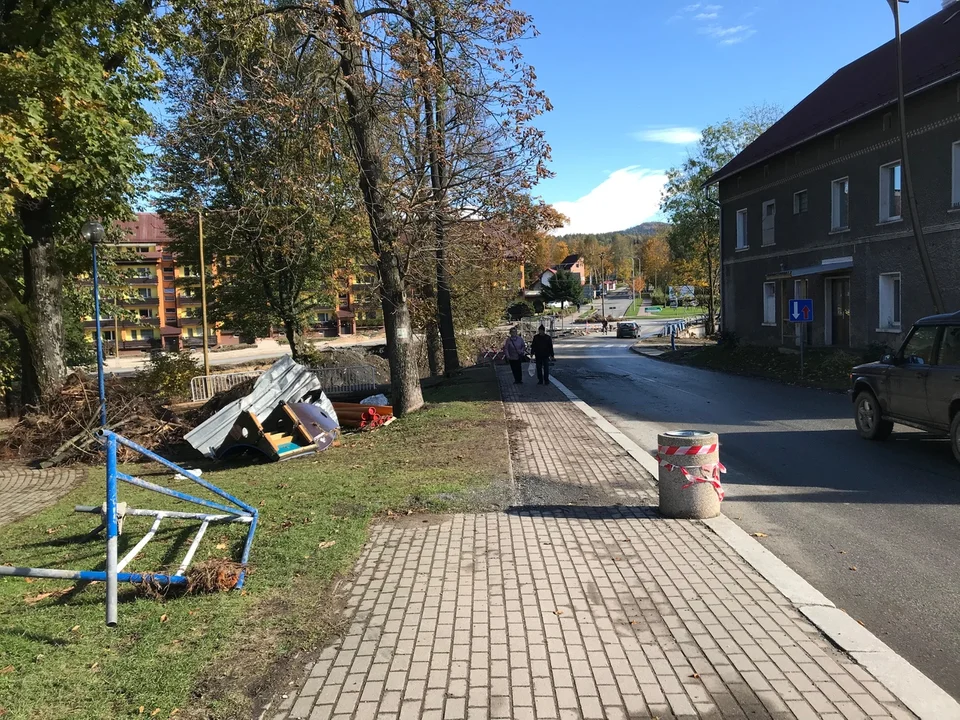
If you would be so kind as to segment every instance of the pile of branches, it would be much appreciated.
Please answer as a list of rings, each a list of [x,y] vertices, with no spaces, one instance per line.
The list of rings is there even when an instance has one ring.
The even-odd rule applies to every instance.
[[[68,377],[60,391],[37,406],[28,408],[17,424],[0,443],[0,455],[6,458],[39,463],[42,468],[72,462],[95,461],[102,457],[99,443],[95,434],[100,427],[100,406],[96,379],[74,373]],[[194,426],[190,419],[173,414],[162,405],[159,399],[143,392],[134,379],[108,378],[106,384],[107,410],[107,427],[149,449],[158,450],[181,441],[183,435]],[[118,459],[122,462],[134,459],[135,453],[122,446],[118,450]]]

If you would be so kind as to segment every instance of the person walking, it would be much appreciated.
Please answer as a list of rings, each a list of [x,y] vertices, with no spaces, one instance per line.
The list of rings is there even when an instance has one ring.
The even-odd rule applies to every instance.
[[[602,331],[604,335],[606,335],[608,331],[608,321],[606,317],[605,316],[602,320]]]
[[[509,336],[504,343],[504,355],[510,366],[514,377],[515,384],[522,384],[522,363],[526,355],[526,344],[522,337],[519,336],[517,328],[513,326],[510,330]]]
[[[534,356],[536,364],[536,372],[538,385],[544,385],[549,384],[549,362],[555,358],[552,340],[551,336],[546,334],[544,325],[540,325],[537,333],[531,343],[531,350]]]

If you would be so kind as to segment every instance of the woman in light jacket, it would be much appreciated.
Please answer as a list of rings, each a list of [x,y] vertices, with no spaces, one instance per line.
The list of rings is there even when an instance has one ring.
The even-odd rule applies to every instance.
[[[522,384],[522,362],[526,353],[526,344],[522,337],[519,336],[517,327],[510,328],[510,333],[504,344],[504,354],[511,368],[515,380],[515,384]]]

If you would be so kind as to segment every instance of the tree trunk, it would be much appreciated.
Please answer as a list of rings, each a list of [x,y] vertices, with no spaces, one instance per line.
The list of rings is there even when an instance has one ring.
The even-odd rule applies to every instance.
[[[436,320],[428,320],[425,330],[428,366],[431,376],[436,377],[442,373],[444,359],[443,354],[443,350]]]
[[[371,238],[377,262],[391,376],[392,407],[399,416],[416,410],[423,405],[417,358],[412,345],[412,323],[400,263],[395,251],[398,235],[385,187],[384,159],[380,154],[374,128],[376,117],[363,66],[362,30],[354,0],[334,0],[335,32],[338,39],[341,72],[345,87],[349,113],[348,121],[359,171],[359,180],[371,231]]]
[[[425,97],[425,106],[427,141],[430,163],[430,170],[433,205],[433,219],[435,243],[437,290],[437,322],[443,347],[444,367],[445,374],[449,376],[460,367],[453,317],[450,281],[445,258],[445,202],[446,176],[445,89],[442,78],[439,87],[434,87],[435,98]],[[435,8],[434,21],[434,37],[435,59],[442,76],[443,60],[443,46],[441,21]]]
[[[63,354],[62,275],[57,264],[49,200],[42,200],[37,207],[21,208],[19,213],[23,228],[32,241],[22,251],[24,278],[22,325],[15,334],[20,347],[22,405],[34,405],[60,389],[66,371]]]
[[[282,321],[284,326],[284,333],[290,347],[292,359],[300,363],[301,357],[301,349],[302,333],[297,320],[284,317]]]

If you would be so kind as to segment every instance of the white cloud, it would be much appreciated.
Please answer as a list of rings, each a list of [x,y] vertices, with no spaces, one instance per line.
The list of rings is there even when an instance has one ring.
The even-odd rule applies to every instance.
[[[717,19],[719,13],[713,12],[703,12],[696,15],[694,19],[700,21]]]
[[[672,127],[668,128],[657,128],[640,131],[633,134],[635,139],[645,142],[651,142],[669,144],[685,145],[697,142],[701,138],[701,133],[694,128],[686,127]]]
[[[712,25],[700,28],[699,32],[710,36],[718,40],[721,45],[731,45],[739,43],[756,33],[750,25],[742,25],[726,26]]]
[[[574,201],[564,201],[552,203],[554,208],[569,218],[569,223],[555,234],[612,232],[625,229],[649,220],[658,214],[662,191],[667,179],[664,171],[647,169],[637,166],[630,166],[615,171],[605,180],[586,195]]]

